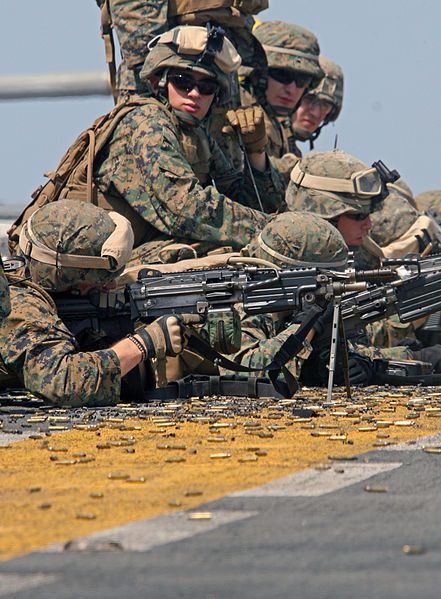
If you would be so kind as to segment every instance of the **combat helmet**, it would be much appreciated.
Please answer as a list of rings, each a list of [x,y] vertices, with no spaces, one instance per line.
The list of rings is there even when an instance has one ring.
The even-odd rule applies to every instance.
[[[310,152],[297,163],[291,171],[290,180],[286,194],[287,205],[290,210],[301,210],[316,213],[328,220],[333,220],[344,214],[368,214],[380,208],[387,191],[379,172],[374,166],[370,168],[362,161],[340,150],[334,150],[325,152]]]
[[[323,73],[318,61],[320,50],[317,38],[311,31],[297,25],[279,21],[269,21],[258,24],[252,31],[263,47],[267,56],[268,68],[289,69],[312,78],[312,84],[316,85],[322,77]],[[259,70],[258,65],[255,70]]]
[[[415,197],[415,201],[418,209],[422,211],[426,211],[432,209],[436,210],[441,212],[441,190],[431,190],[420,193]]]
[[[406,233],[418,219],[421,214],[409,202],[403,195],[389,185],[389,195],[387,201],[383,203],[382,208],[371,215],[372,227],[370,235],[375,242],[382,247],[388,245]]]
[[[348,248],[340,232],[328,222],[317,215],[305,212],[285,212],[273,218],[251,242],[246,246],[245,250],[248,255],[270,262],[282,268],[293,268],[313,265],[318,267],[329,268],[343,268],[347,267]]]
[[[230,96],[230,74],[237,71],[241,63],[241,58],[230,41],[224,35],[224,30],[218,26],[212,26],[209,22],[206,27],[186,25],[178,26],[154,38],[148,45],[150,50],[145,60],[140,76],[142,81],[148,80],[153,74],[161,75],[160,88],[165,88],[167,73],[170,68],[183,69],[203,74],[216,79],[221,87],[217,99],[220,103],[224,101]]]
[[[344,78],[343,72],[339,65],[321,54],[318,60],[324,75],[317,85],[309,90],[302,100],[306,97],[312,100],[324,100],[330,102],[332,106],[331,110],[326,116],[320,126],[313,132],[294,127],[294,133],[298,139],[304,141],[310,139],[312,150],[314,140],[319,136],[322,128],[330,122],[335,121],[341,112],[343,100]]]
[[[24,224],[20,233],[19,246],[21,255],[25,258],[33,282],[50,291],[61,291],[71,288],[77,288],[80,284],[91,285],[99,285],[111,281],[121,274],[131,255],[134,238],[130,223],[126,218],[115,212],[107,212],[103,209],[87,202],[66,199],[50,203],[38,209]]]

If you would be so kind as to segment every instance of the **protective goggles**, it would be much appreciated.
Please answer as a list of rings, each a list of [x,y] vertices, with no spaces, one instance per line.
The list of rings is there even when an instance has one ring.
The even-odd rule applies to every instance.
[[[196,87],[201,95],[214,95],[219,89],[219,85],[216,80],[209,78],[205,78],[198,80],[186,73],[174,73],[167,76],[167,81],[179,90],[188,93]]]
[[[317,176],[305,173],[301,170],[298,162],[291,172],[291,180],[296,184],[303,187],[308,188],[325,191],[354,194],[360,197],[370,197],[379,195],[382,191],[382,182],[377,169],[373,167],[353,174],[350,179],[345,179]]]
[[[366,219],[370,216],[370,213],[359,213],[355,214],[347,213],[344,215],[354,221],[362,221]]]
[[[268,71],[269,76],[276,81],[285,85],[288,85],[295,81],[297,88],[303,88],[308,86],[311,82],[313,78],[311,75],[306,74],[297,72],[290,69],[276,68],[269,68]]]
[[[333,103],[329,100],[318,98],[312,95],[307,95],[302,98],[302,105],[307,109],[312,108],[318,106],[320,109],[322,115],[327,116],[331,111],[333,107]]]

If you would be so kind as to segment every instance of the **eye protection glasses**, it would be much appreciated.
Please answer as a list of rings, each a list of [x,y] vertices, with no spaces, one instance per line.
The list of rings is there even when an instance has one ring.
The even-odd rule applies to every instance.
[[[275,68],[269,68],[268,73],[271,78],[280,83],[287,85],[291,84],[294,80],[298,88],[302,88],[306,87],[311,83],[312,79],[310,75],[299,73],[289,69]]]
[[[317,98],[312,95],[307,95],[302,98],[302,103],[305,108],[312,108],[318,106],[322,114],[326,116],[332,111],[333,105],[329,100]]]
[[[206,78],[198,80],[194,79],[191,75],[183,73],[176,73],[168,76],[167,80],[175,87],[179,90],[188,93],[196,87],[201,95],[214,95],[219,89],[219,84],[214,79]]]
[[[365,214],[364,213],[360,213],[358,214],[346,214],[346,216],[352,220],[358,221],[362,221],[369,217],[370,215],[369,213]]]

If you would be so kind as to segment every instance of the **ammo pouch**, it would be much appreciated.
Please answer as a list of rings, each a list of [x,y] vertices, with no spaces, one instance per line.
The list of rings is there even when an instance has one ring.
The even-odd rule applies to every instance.
[[[208,314],[207,320],[202,329],[202,333],[206,338],[207,342],[217,351],[223,354],[229,354],[236,353],[241,348],[241,322],[240,315],[234,307],[231,310]]]

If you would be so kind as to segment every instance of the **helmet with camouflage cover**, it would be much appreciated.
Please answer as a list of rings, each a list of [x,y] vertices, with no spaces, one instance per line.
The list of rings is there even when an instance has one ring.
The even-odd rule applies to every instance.
[[[388,183],[388,188],[393,189],[406,198],[409,202],[414,208],[419,209],[416,204],[414,196],[412,191],[408,184],[400,177],[393,183]]]
[[[375,242],[382,247],[386,246],[406,233],[417,220],[420,214],[409,202],[404,196],[389,186],[389,195],[380,210],[376,211],[371,215],[372,227],[370,235]]]
[[[308,90],[301,100],[322,100],[330,103],[331,109],[317,128],[313,131],[297,126],[296,119],[301,123],[299,111],[293,118],[293,130],[296,138],[302,141],[310,140],[310,148],[312,151],[313,145],[313,141],[317,139],[321,132],[322,127],[337,119],[341,111],[343,99],[344,78],[342,69],[335,63],[327,57],[319,55],[319,65],[324,73],[323,77],[316,86]]]
[[[230,41],[225,36],[222,28],[208,24],[207,27],[193,26],[189,25],[176,27],[154,38],[149,44],[149,51],[140,74],[141,81],[147,80],[154,74],[161,75],[160,87],[165,87],[166,77],[169,69],[183,69],[203,74],[215,79],[219,82],[220,90],[217,100],[222,101],[228,99],[230,92],[230,76],[237,71],[241,63],[241,58]]]
[[[310,152],[295,165],[291,172],[291,178],[286,194],[287,205],[290,210],[301,210],[316,213],[328,220],[333,220],[344,214],[368,214],[380,208],[382,202],[379,196],[383,187],[379,173],[374,167],[370,168],[362,161],[340,150],[334,150],[325,152]]]
[[[315,85],[322,78],[323,74],[318,61],[320,50],[317,38],[311,31],[297,25],[279,21],[269,21],[261,23],[253,29],[253,33],[262,45],[266,53],[269,68],[288,69],[311,76]],[[258,65],[255,70],[259,70]]]
[[[318,61],[320,67],[325,75],[316,86],[308,91],[308,95],[312,95],[317,98],[327,100],[331,102],[333,107],[324,120],[324,125],[337,119],[341,111],[343,100],[344,76],[341,67],[327,57],[320,55]]]
[[[245,251],[250,255],[273,263],[281,268],[292,268],[306,266],[316,266],[338,268],[346,268],[348,256],[348,248],[340,232],[328,222],[317,215],[305,212],[285,212],[273,218],[253,240],[246,246]]]
[[[432,209],[439,211],[441,211],[441,190],[431,190],[420,193],[415,197],[415,201],[417,206],[419,210],[424,211]]]
[[[21,255],[25,258],[32,280],[47,290],[60,291],[77,287],[81,284],[90,285],[101,285],[114,279],[121,274],[131,255],[134,238],[130,223],[126,218],[116,212],[107,212],[103,209],[92,204],[77,200],[60,200],[48,204],[38,209],[24,224],[20,234],[19,246]]]

